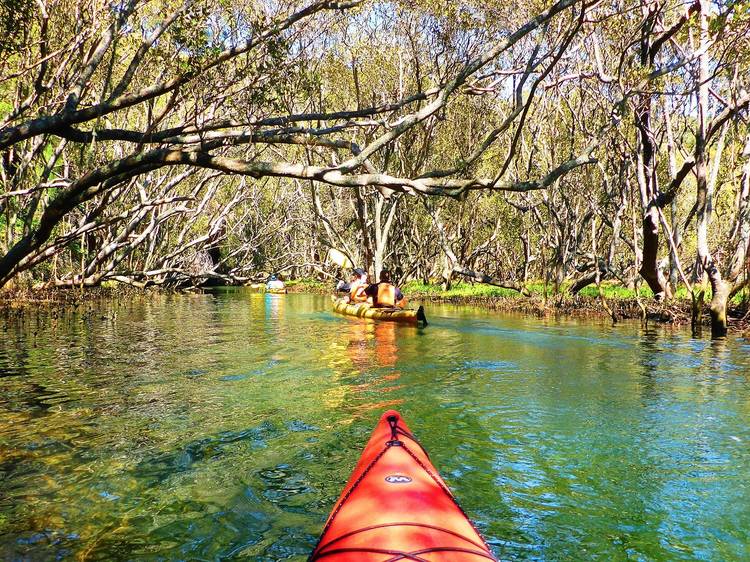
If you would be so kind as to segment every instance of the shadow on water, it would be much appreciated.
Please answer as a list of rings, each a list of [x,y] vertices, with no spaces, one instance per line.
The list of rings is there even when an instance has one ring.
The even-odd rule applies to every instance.
[[[269,441],[280,436],[281,431],[268,422],[263,422],[260,426],[244,430],[223,432],[215,436],[208,437],[186,444],[177,451],[157,454],[143,459],[134,467],[133,472],[140,478],[150,478],[149,485],[158,484],[164,479],[179,473],[191,470],[195,463],[221,457],[225,455],[228,449],[233,449],[239,444],[250,449],[260,449],[268,447]]]

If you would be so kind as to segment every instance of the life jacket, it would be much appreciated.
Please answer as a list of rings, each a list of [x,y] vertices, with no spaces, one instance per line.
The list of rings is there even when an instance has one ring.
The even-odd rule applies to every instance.
[[[377,293],[377,306],[396,306],[395,297],[396,299],[396,291],[395,286],[389,283],[382,282],[377,285],[378,288]]]

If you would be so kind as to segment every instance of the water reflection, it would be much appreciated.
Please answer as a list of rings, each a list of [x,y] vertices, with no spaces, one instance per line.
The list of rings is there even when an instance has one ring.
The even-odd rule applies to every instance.
[[[330,408],[349,413],[348,423],[361,418],[369,418],[372,412],[381,412],[385,409],[397,407],[403,403],[403,399],[391,395],[403,387],[395,383],[401,375],[396,366],[398,355],[398,338],[411,336],[416,329],[391,323],[377,323],[371,320],[342,318],[337,324],[338,335],[323,353],[332,374],[332,380],[339,384],[328,389],[325,394],[326,405]],[[378,395],[378,399],[373,401],[373,394]]]
[[[377,322],[359,319],[353,319],[347,322],[344,332],[347,340],[346,348],[347,354],[355,368],[364,373],[373,366],[386,367],[395,367],[398,356],[398,349],[397,338],[400,334],[404,336],[415,329],[389,322]]]
[[[381,410],[399,407],[464,505],[503,559],[567,559],[725,560],[746,558],[750,521],[750,405],[748,344],[743,339],[693,340],[686,333],[662,328],[570,322],[495,315],[467,307],[431,306],[432,325],[425,330],[332,315],[325,297],[250,294],[240,291],[201,295],[164,295],[2,320],[0,344],[0,559],[111,558],[200,559],[304,560]]]

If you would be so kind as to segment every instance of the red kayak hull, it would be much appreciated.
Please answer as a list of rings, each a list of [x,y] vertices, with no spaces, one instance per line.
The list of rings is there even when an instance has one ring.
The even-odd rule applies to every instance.
[[[380,562],[402,560],[437,562],[476,562],[496,559],[487,545],[463,511],[398,412],[392,410],[383,414],[363,452],[359,461],[327,521],[318,544],[309,560],[333,562]]]

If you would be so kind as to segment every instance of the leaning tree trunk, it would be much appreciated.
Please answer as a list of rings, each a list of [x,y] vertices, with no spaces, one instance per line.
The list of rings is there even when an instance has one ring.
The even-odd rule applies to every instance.
[[[666,300],[672,297],[671,289],[668,282],[659,265],[659,209],[654,201],[648,205],[647,211],[644,216],[642,232],[643,236],[642,262],[639,272],[653,292],[656,300]]]
[[[653,292],[657,300],[670,299],[672,294],[669,282],[661,270],[658,254],[659,250],[660,208],[657,168],[657,147],[654,140],[656,136],[652,124],[653,94],[647,91],[638,96],[634,113],[638,142],[636,173],[644,214],[642,225],[643,251],[641,266],[639,272]],[[659,24],[656,11],[649,12],[651,6],[641,3],[642,10],[646,18],[641,28],[640,47],[640,66],[647,72],[653,72],[657,55],[669,36],[657,37],[655,31]],[[681,25],[672,28],[667,34],[676,32]]]

